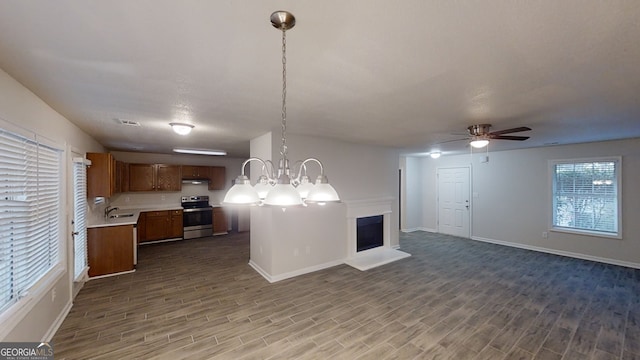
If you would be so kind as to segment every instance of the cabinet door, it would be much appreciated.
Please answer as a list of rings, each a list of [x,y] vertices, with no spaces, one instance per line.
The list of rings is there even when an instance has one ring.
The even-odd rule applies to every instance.
[[[170,220],[168,211],[152,211],[150,212],[146,212],[145,219],[146,220],[145,229],[146,241],[151,241],[160,240],[168,238],[169,230],[169,222]]]
[[[183,210],[170,210],[170,216],[171,219],[170,224],[170,231],[169,238],[183,238]]]
[[[87,244],[89,272],[90,277],[134,270],[133,247],[133,225],[125,225],[123,226],[112,226],[87,229]]]
[[[226,234],[228,230],[226,217],[224,211],[221,207],[213,207],[213,234]]]
[[[147,241],[146,234],[146,214],[145,212],[141,212],[138,219],[137,226],[137,242],[139,243]]]
[[[115,188],[117,193],[125,192],[129,192],[129,169],[128,164],[121,161],[116,161],[116,169]]]
[[[182,179],[200,179],[205,180],[209,179],[210,174],[209,173],[209,167],[205,166],[183,165],[182,168]]]
[[[111,197],[114,193],[114,183],[113,183],[115,175],[114,162],[112,155],[109,153],[87,153],[86,158],[92,162],[92,164],[87,170],[87,197]]]
[[[155,190],[155,166],[152,164],[129,164],[129,191],[151,191]]]
[[[209,185],[209,190],[225,190],[225,181],[226,171],[225,167],[211,166],[213,167],[209,167],[210,180]]]
[[[157,182],[156,190],[161,191],[181,191],[181,167],[178,165],[168,165],[158,164],[156,171]]]

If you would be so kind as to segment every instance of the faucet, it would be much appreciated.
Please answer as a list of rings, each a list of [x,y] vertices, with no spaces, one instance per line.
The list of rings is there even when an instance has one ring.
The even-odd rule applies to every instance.
[[[113,207],[107,206],[105,209],[105,213],[104,215],[106,220],[108,218],[110,213],[115,210],[119,210],[119,208],[117,207]]]

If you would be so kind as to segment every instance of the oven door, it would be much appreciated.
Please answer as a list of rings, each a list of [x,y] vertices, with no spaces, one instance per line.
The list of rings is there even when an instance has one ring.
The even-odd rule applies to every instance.
[[[207,228],[211,228],[213,219],[212,214],[212,208],[207,208],[183,209],[183,224],[184,230],[190,230]]]

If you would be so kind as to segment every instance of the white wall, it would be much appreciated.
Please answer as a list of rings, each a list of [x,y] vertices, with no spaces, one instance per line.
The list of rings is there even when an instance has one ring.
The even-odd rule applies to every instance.
[[[423,207],[422,200],[424,191],[422,181],[423,179],[421,158],[411,157],[402,157],[401,161],[403,184],[403,199],[404,203],[402,207],[404,223],[402,227],[402,231],[408,231],[422,229]]]
[[[5,71],[0,70],[0,126],[7,125],[19,128],[42,135],[58,144],[61,148],[78,150],[82,153],[104,151],[103,147],[91,137],[51,108],[39,98],[11,77]],[[73,246],[70,238],[64,237],[61,252],[66,266],[64,274],[58,278],[27,306],[28,311],[18,319],[12,319],[3,323],[5,336],[0,338],[1,341],[39,341],[49,337],[63,319],[71,305],[72,299],[72,268],[71,258]],[[64,215],[63,224],[60,233],[65,236],[71,232],[68,225],[71,219],[70,210],[72,199],[71,152],[65,151],[64,202],[61,210]],[[55,290],[56,298],[52,301],[51,292]]]
[[[472,198],[472,238],[490,241],[507,242],[517,246],[629,266],[640,267],[640,223],[637,218],[640,213],[640,192],[637,188],[640,177],[640,139],[623,140],[538,148],[489,153],[489,163],[481,164],[475,156],[472,162],[472,191],[478,195]],[[549,160],[571,159],[622,155],[622,240],[550,231],[551,207]],[[465,166],[471,161],[469,155],[444,156],[437,160],[421,159],[424,178],[423,187],[433,191],[423,191],[423,227],[435,229],[437,219],[435,189],[436,171],[438,167]],[[548,232],[548,239],[542,237],[542,232]]]
[[[340,203],[323,206],[314,205],[303,209],[288,209],[283,213],[281,209],[266,207],[252,209],[252,261],[274,279],[284,278],[342,262],[346,257],[347,221],[345,204]],[[328,180],[335,188],[343,201],[391,197],[395,198],[391,220],[391,246],[398,245],[398,182],[399,151],[391,148],[361,145],[334,140],[307,136],[287,135],[287,141],[291,163],[311,157],[317,158],[323,163]],[[271,159],[279,159],[280,136],[271,133]],[[317,165],[310,164],[307,169],[312,180],[320,173]],[[256,152],[252,141],[252,156],[269,157],[264,146]],[[260,144],[268,143],[262,138]],[[263,254],[258,253],[261,245]]]

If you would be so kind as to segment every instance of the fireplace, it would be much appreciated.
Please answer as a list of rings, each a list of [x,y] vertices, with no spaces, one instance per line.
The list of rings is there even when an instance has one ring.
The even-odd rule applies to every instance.
[[[357,218],[357,246],[356,251],[358,252],[367,250],[382,246],[384,243],[384,223],[383,225],[384,215],[376,215],[378,216],[373,216]]]
[[[411,255],[391,247],[391,216],[393,215],[392,206],[394,197],[343,201],[347,206],[347,255],[346,264],[363,271],[411,256]]]

